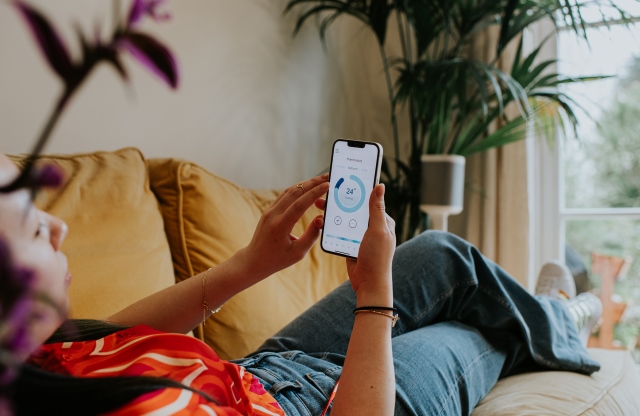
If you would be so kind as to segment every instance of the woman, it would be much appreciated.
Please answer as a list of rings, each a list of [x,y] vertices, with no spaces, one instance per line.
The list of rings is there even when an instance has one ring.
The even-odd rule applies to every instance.
[[[564,301],[560,293],[570,291],[563,273],[546,274],[546,296],[531,297],[519,284],[463,240],[444,233],[426,233],[395,250],[394,223],[384,210],[384,185],[376,186],[370,200],[370,226],[362,242],[358,261],[346,260],[350,280],[264,343],[256,353],[231,363],[219,360],[213,351],[199,341],[184,335],[233,295],[303,258],[317,239],[323,224],[320,215],[299,239],[290,234],[295,223],[311,205],[323,209],[328,177],[320,176],[286,190],[263,215],[250,244],[220,265],[140,301],[101,322],[81,322],[70,331],[59,311],[68,311],[67,289],[71,281],[66,259],[60,250],[68,229],[62,221],[34,208],[27,189],[0,195],[0,233],[19,266],[34,271],[36,290],[52,300],[38,304],[28,331],[39,348],[24,352],[24,363],[12,390],[17,413],[115,414],[170,413],[199,414],[319,415],[329,408],[333,415],[469,414],[500,377],[531,370],[553,369],[592,373],[599,368],[583,347],[571,310],[583,325],[596,320],[585,317],[598,306],[590,296]],[[4,156],[0,154],[0,187],[17,178],[19,170]]]

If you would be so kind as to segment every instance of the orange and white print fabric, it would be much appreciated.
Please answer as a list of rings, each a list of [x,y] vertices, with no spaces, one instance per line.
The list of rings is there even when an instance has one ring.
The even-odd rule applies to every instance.
[[[119,416],[145,414],[200,415],[248,415],[265,416],[284,415],[283,411],[273,397],[265,391],[261,383],[241,367],[220,359],[210,347],[195,338],[178,334],[163,333],[142,325],[115,333],[95,341],[69,342],[44,345],[31,358],[32,363],[48,371],[80,377],[141,376],[169,378],[208,395],[216,402],[209,401],[201,395],[190,390],[177,388],[165,388],[143,395],[126,405],[108,414]]]

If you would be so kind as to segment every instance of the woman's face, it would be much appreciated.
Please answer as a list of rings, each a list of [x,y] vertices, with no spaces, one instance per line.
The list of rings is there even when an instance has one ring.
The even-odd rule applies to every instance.
[[[35,307],[33,323],[30,328],[31,339],[39,345],[47,339],[62,322],[70,305],[67,291],[71,278],[66,257],[60,250],[67,233],[67,226],[63,221],[34,207],[28,190],[21,190],[7,194],[0,194],[0,234],[8,245],[13,260],[17,265],[35,272],[35,293],[44,294],[57,305],[57,309],[46,302],[38,302]],[[0,153],[0,187],[8,184],[20,174],[17,168],[5,155]]]

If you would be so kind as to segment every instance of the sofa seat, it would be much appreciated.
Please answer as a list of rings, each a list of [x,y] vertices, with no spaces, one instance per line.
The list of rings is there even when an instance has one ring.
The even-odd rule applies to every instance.
[[[512,415],[517,416],[564,415],[607,416],[640,415],[640,377],[638,368],[629,352],[591,348],[588,353],[602,365],[601,370],[589,376],[568,372],[548,372],[530,373],[513,376],[500,380],[487,396],[481,401],[472,414],[474,416]]]
[[[277,191],[244,189],[188,161],[173,159],[145,159],[137,149],[124,149],[119,151],[44,157],[44,162],[58,164],[66,174],[65,186],[54,192],[42,192],[35,203],[66,221],[71,228],[64,247],[73,277],[70,293],[73,318],[103,318],[147,295],[218,264],[248,243],[261,214],[278,195]],[[562,372],[545,372],[517,375],[501,380],[473,412],[473,416],[522,415],[640,415],[640,382],[636,368],[628,352],[591,349],[590,353],[602,364],[602,369],[591,376]],[[238,358],[252,351],[268,337],[347,279],[344,259],[326,254],[316,245],[304,260],[236,296],[224,305],[220,313],[214,314],[197,334],[225,359]],[[300,234],[319,212],[310,208],[293,232]]]

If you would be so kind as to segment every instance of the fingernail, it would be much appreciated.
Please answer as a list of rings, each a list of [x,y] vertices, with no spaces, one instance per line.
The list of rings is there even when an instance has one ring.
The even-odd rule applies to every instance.
[[[321,178],[325,179],[329,177],[329,174],[327,173],[325,173],[321,175]]]
[[[384,184],[380,184],[380,186],[378,188],[377,193],[378,197],[382,197],[384,195],[385,191],[385,186]]]

